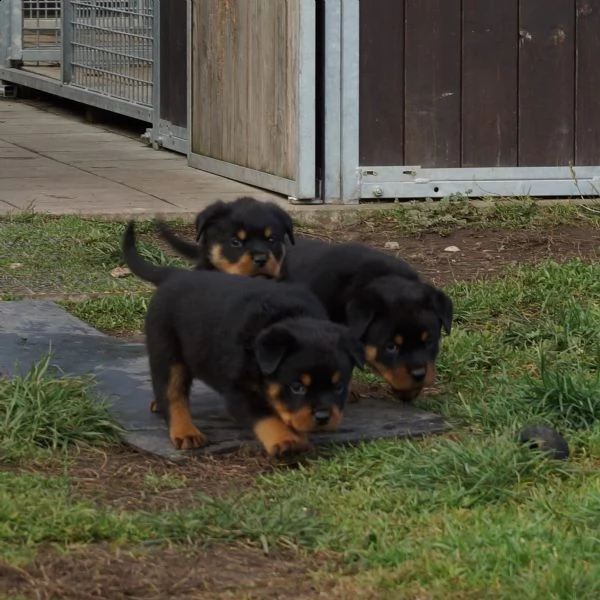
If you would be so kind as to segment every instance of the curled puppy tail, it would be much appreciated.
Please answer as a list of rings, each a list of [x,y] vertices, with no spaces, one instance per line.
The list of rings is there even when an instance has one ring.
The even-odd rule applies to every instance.
[[[157,286],[164,282],[173,271],[172,268],[154,265],[143,258],[139,253],[136,246],[135,227],[133,221],[129,221],[123,236],[122,245],[122,249],[126,264],[133,274],[142,279],[150,282]]]
[[[184,257],[191,260],[196,261],[200,260],[201,255],[199,246],[195,243],[186,241],[180,238],[175,234],[173,232],[164,221],[157,219],[155,223],[161,237],[177,252]]]

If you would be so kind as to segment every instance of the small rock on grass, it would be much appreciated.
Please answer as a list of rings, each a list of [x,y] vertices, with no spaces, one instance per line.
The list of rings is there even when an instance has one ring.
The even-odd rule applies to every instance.
[[[530,449],[548,453],[549,457],[558,460],[566,460],[569,455],[569,449],[567,441],[554,429],[547,426],[534,424],[524,427],[519,433],[519,442],[524,445],[527,445]]]
[[[396,250],[400,249],[400,245],[398,242],[392,241],[388,241],[390,242],[385,242],[384,247],[385,249],[392,250]]]
[[[452,252],[450,253],[460,252],[460,248],[456,246],[449,246],[444,249],[445,252]]]
[[[126,267],[116,267],[110,271],[110,275],[114,278],[122,278],[131,275],[131,271]]]

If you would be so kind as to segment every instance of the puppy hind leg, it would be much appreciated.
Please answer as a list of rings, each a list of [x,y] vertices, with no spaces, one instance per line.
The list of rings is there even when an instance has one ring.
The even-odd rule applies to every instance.
[[[191,385],[191,377],[186,367],[180,363],[173,363],[169,365],[163,363],[152,367],[152,373],[155,398],[151,405],[152,412],[160,412],[166,418],[169,430],[169,436],[174,448],[187,450],[201,448],[209,443],[207,437],[193,424],[190,412],[189,401],[189,396]]]
[[[182,364],[175,364],[170,366],[169,382],[167,389],[168,415],[169,434],[172,444],[179,449],[195,449],[205,446],[209,443],[208,439],[192,422],[189,404],[189,396],[191,385],[191,377],[186,367]]]

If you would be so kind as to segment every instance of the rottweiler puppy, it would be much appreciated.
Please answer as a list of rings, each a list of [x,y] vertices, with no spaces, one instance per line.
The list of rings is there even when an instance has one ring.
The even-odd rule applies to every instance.
[[[157,219],[156,224],[161,235],[177,252],[195,261],[198,270],[216,270],[236,275],[261,276],[278,279],[282,276],[286,252],[285,235],[294,245],[293,225],[291,217],[276,204],[269,202],[262,202],[250,197],[241,197],[229,204],[219,200],[210,205],[198,214],[195,221],[197,245],[183,240],[173,233],[164,221]]]
[[[224,397],[229,414],[250,426],[269,455],[277,456],[304,451],[310,447],[307,434],[314,431],[331,431],[339,428],[354,366],[363,367],[365,349],[350,333],[347,327],[329,321],[323,306],[305,286],[276,282],[263,278],[235,277],[216,271],[199,271],[158,266],[145,261],[136,250],[134,226],[130,221],[123,237],[123,251],[127,265],[135,275],[158,286],[148,306],[145,325],[150,368],[155,399],[150,408],[166,417],[171,443],[178,449],[193,449],[208,445],[208,440],[192,421],[189,406],[189,394],[193,378],[199,379]]]
[[[331,244],[302,237],[288,254],[286,266],[288,280],[306,285],[324,305],[332,322],[348,325],[353,335],[364,343],[367,363],[389,383],[399,398],[409,400],[416,398],[424,386],[432,384],[436,375],[435,364],[439,351],[442,327],[449,335],[453,317],[453,302],[443,291],[421,280],[419,274],[408,263],[358,243]]]

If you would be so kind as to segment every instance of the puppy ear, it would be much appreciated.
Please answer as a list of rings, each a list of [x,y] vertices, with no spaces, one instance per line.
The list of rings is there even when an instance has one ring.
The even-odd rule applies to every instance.
[[[363,337],[375,316],[375,309],[368,303],[364,297],[354,297],[346,306],[346,320],[352,336],[359,340]]]
[[[272,203],[268,203],[270,209],[272,213],[280,222],[284,228],[285,233],[286,233],[292,245],[296,244],[295,243],[293,232],[293,222],[291,216],[284,210],[276,204]]]
[[[196,241],[199,241],[206,227],[213,221],[219,218],[221,218],[229,214],[231,210],[230,206],[221,200],[218,200],[207,207],[197,215],[195,220],[196,236]]]
[[[293,335],[286,329],[282,327],[273,326],[260,333],[256,340],[255,347],[255,354],[258,365],[262,373],[266,375],[271,375],[276,371],[284,357],[292,348],[295,342]]]
[[[453,318],[453,302],[443,291],[432,287],[432,301],[434,309],[439,318],[446,333],[450,335]]]
[[[363,371],[365,364],[365,349],[363,344],[357,339],[349,333],[347,333],[342,338],[342,346],[344,351],[348,353],[351,358],[354,365]]]

